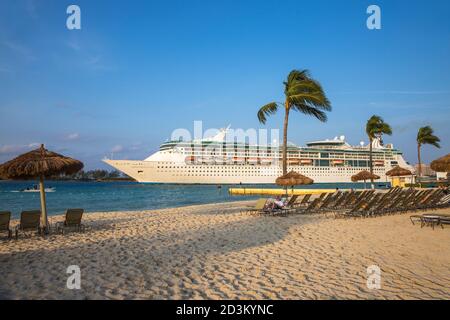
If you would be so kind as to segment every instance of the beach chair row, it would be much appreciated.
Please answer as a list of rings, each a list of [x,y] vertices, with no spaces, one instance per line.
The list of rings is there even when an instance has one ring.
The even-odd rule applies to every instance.
[[[246,213],[274,215],[285,215],[291,213],[299,213],[303,214],[318,213],[334,213],[335,217],[372,217],[381,215],[428,209],[437,209],[449,206],[450,199],[444,195],[443,191],[438,189],[418,190],[397,188],[393,188],[386,192],[375,192],[375,190],[355,191],[339,191],[332,193],[322,193],[315,199],[311,201],[312,194],[305,194],[301,201],[297,201],[299,196],[295,195],[290,198],[285,207],[277,209],[267,209],[267,203],[268,199],[263,198],[258,200],[253,208],[246,210]]]
[[[7,233],[8,237],[12,239],[13,231],[16,239],[18,239],[20,233],[35,232],[40,235],[43,234],[43,229],[41,226],[41,210],[32,210],[30,211],[22,211],[20,217],[19,225],[15,226],[14,230],[10,228],[11,216],[11,212],[7,211],[0,211],[0,232]],[[58,222],[54,226],[50,226],[50,230],[63,234],[67,230],[84,231],[85,227],[82,223],[82,218],[84,211],[83,209],[68,209],[66,212],[64,221]]]
[[[322,193],[316,198],[312,200],[313,194],[305,194],[302,199],[298,202],[299,195],[294,195],[290,197],[286,205],[282,208],[271,209],[266,206],[270,200],[266,198],[257,199],[255,206],[244,211],[247,213],[254,214],[283,215],[290,213],[312,213],[324,211],[331,207],[335,207],[338,204],[343,207],[349,205],[357,200],[366,193],[358,192],[344,192],[338,191],[334,193]]]
[[[384,193],[374,193],[361,199],[350,209],[340,210],[335,211],[335,217],[373,217],[383,215],[401,213],[420,210],[430,210],[437,209],[449,206],[448,202],[442,201],[444,194],[442,190],[436,189],[421,190],[407,189],[405,190],[399,189]]]

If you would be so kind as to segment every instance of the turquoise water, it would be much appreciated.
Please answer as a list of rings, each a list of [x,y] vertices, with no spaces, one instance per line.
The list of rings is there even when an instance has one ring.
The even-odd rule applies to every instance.
[[[239,185],[225,185],[220,188],[216,185],[187,185],[165,184],[141,184],[134,182],[89,182],[67,181],[46,181],[46,187],[56,187],[55,192],[46,192],[49,215],[61,214],[68,208],[83,208],[88,212],[154,209],[218,202],[234,201],[252,199],[257,197],[239,196],[230,196],[227,190],[231,187],[239,187]],[[33,186],[34,181],[0,181],[0,210],[12,211],[13,217],[17,218],[22,210],[40,209],[40,193],[26,193],[17,191]],[[363,188],[364,184],[351,184],[314,184],[303,188]],[[268,187],[278,188],[274,185],[245,185],[245,187]]]

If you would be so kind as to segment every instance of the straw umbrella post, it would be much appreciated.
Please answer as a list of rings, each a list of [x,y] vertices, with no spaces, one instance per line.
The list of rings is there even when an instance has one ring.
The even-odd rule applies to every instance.
[[[412,177],[413,173],[409,170],[401,167],[399,166],[397,166],[392,169],[386,172],[386,176],[395,177],[407,176],[411,176],[411,184],[412,182]]]
[[[375,180],[380,179],[380,176],[371,173],[365,170],[362,171],[356,174],[351,177],[352,182],[362,181],[363,179],[364,183],[364,189],[366,189],[366,180]]]
[[[450,154],[448,154],[431,162],[430,167],[433,170],[437,172],[450,172]]]
[[[277,185],[282,186],[286,188],[286,197],[287,195],[287,189],[288,187],[292,187],[292,188],[296,185],[303,185],[312,184],[314,181],[310,178],[298,173],[294,171],[290,171],[290,172],[284,175],[277,178],[275,182]]]
[[[21,155],[1,165],[0,166],[0,176],[4,178],[17,180],[38,178],[39,182],[41,206],[41,219],[44,230],[48,231],[48,220],[47,216],[44,178],[47,177],[60,174],[74,174],[83,168],[83,163],[77,160],[49,151],[45,149],[42,143],[41,147],[37,149]]]

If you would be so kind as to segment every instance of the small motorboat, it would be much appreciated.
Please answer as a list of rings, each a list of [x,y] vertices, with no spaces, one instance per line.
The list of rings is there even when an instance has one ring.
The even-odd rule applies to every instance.
[[[39,187],[35,185],[36,186],[25,188],[27,189],[21,189],[20,192],[40,192],[40,191]],[[55,192],[56,190],[56,188],[54,187],[48,187],[44,189],[46,193],[47,192]]]

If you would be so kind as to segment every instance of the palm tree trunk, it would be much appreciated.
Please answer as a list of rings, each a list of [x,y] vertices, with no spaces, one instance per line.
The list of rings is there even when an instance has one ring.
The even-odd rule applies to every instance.
[[[373,174],[373,169],[372,152],[372,139],[373,138],[369,137],[369,145],[370,143],[369,150],[369,161],[370,173]],[[371,188],[374,189],[374,185],[373,178],[370,179],[371,183]]]
[[[282,163],[283,174],[284,176],[287,172],[287,134],[288,126],[289,114],[289,110],[287,102],[286,101],[285,115],[284,122],[283,141],[283,148]]]
[[[46,234],[48,231],[48,222],[46,204],[45,188],[44,183],[44,178],[41,174],[39,181],[40,192],[41,208],[41,226],[43,229]]]
[[[422,174],[421,165],[421,146],[419,142],[417,147],[418,157],[418,175],[417,177],[419,181],[417,182],[419,182],[419,186],[420,186],[421,174]]]

